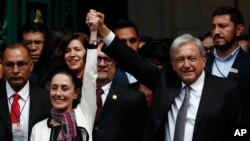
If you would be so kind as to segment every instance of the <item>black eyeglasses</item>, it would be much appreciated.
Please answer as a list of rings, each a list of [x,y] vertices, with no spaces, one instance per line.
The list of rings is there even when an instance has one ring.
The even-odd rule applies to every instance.
[[[15,63],[13,62],[3,62],[4,65],[6,69],[14,69],[16,65],[19,70],[23,70],[27,68],[25,67],[30,63],[30,59],[29,61],[19,61]]]
[[[103,60],[106,65],[110,65],[114,63],[114,60],[112,58],[106,57],[98,57],[97,63],[99,64],[102,60]]]
[[[44,42],[45,41],[39,40],[25,40],[22,42],[24,46],[31,46],[33,43],[37,46],[42,46]]]

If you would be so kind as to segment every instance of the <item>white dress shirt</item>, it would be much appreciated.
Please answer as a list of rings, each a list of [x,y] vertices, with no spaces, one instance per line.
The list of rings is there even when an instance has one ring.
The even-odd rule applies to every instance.
[[[29,88],[30,88],[29,81],[25,84],[25,85],[19,92],[15,92],[11,87],[9,83],[7,82],[6,81],[6,86],[7,94],[8,98],[9,112],[11,112],[11,105],[14,99],[13,100],[13,95],[16,93],[17,93],[21,96],[20,97],[18,101],[20,106],[20,112],[21,116],[20,119],[20,123],[24,128],[25,137],[27,141],[28,141],[28,134],[29,118],[30,103]]]
[[[102,106],[103,106],[105,102],[109,92],[112,82],[110,82],[105,85],[101,87],[103,90],[104,92],[105,93],[101,95],[102,101]]]
[[[186,125],[185,126],[184,141],[192,141],[194,127],[197,113],[199,105],[202,92],[204,84],[205,72],[203,71],[201,75],[194,83],[189,86],[191,87],[190,94],[190,106],[188,109]],[[165,141],[173,141],[175,129],[176,120],[178,112],[184,99],[185,94],[185,90],[183,89],[185,86],[184,82],[183,84],[182,82],[182,88],[179,95],[176,97],[167,116],[168,116],[168,119],[165,124],[166,132],[165,137]]]

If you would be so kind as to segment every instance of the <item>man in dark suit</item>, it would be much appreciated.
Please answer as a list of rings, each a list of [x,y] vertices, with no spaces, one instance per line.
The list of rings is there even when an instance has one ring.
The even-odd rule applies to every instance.
[[[45,90],[37,86],[33,85],[29,82],[29,77],[31,73],[33,68],[33,64],[28,48],[21,44],[17,43],[16,44],[12,44],[5,48],[3,52],[3,63],[4,77],[6,81],[1,87],[0,104],[0,130],[2,130],[0,133],[0,140],[10,141],[17,139],[21,139],[25,141],[28,141],[33,125],[38,122],[44,119],[49,116],[51,105],[49,98],[49,93]],[[15,95],[18,95],[17,104],[19,108],[18,113],[14,108],[13,104],[15,100]]]
[[[151,109],[149,111],[147,124],[144,136],[144,141],[173,141],[177,137],[182,136],[185,141],[216,141],[227,140],[226,137],[233,137],[233,133],[228,132],[229,128],[232,124],[240,123],[240,100],[237,93],[237,89],[238,83],[233,81],[224,79],[206,74],[204,70],[206,59],[205,53],[200,40],[188,34],[180,36],[174,40],[170,50],[171,61],[173,68],[169,64],[160,70],[147,63],[137,54],[123,44],[115,36],[104,23],[104,15],[101,13],[91,9],[87,16],[86,23],[89,23],[88,19],[96,16],[100,18],[99,23],[98,32],[107,46],[101,50],[113,58],[120,63],[121,67],[135,76],[138,80],[154,90],[153,100]],[[182,103],[185,103],[186,114],[180,111]],[[186,95],[191,95],[188,103],[184,98]],[[183,122],[182,126],[177,126],[183,128],[175,128],[175,125],[179,125],[179,121]],[[191,90],[184,93],[184,88],[189,87]],[[185,129],[181,131],[176,132],[176,129]],[[178,118],[180,114],[182,118]]]
[[[244,21],[242,13],[238,10],[234,8],[228,7],[219,7],[215,9],[212,15],[212,34],[215,50],[209,54],[208,54],[206,66],[205,70],[209,73],[217,76],[239,81],[240,83],[241,96],[245,113],[246,113],[244,117],[249,117],[243,121],[247,122],[245,123],[250,123],[250,111],[249,107],[250,101],[249,93],[250,79],[250,58],[249,54],[242,49],[238,43],[238,38],[244,31]]]
[[[135,51],[138,52],[140,48],[140,43],[141,43],[139,35],[139,30],[135,24],[133,22],[126,19],[118,19],[113,28],[114,33],[123,43],[127,44],[127,46],[131,48]],[[152,91],[144,85],[139,82],[134,76],[125,71],[119,67],[118,68],[114,77],[114,81],[115,81],[120,84],[129,86],[132,88],[137,89],[144,93],[146,95],[148,102],[149,106],[150,104],[150,100],[152,96]]]
[[[131,48],[137,52],[138,52],[140,44],[139,33],[139,31],[136,25],[132,22],[128,20],[124,19],[120,19],[118,20],[117,20],[113,28],[114,34],[121,40]],[[120,68],[118,68],[115,75],[114,80],[115,81],[120,84],[124,85],[128,85],[132,87],[137,89],[139,85],[139,84],[135,78],[134,77],[134,76],[126,72]]]
[[[100,43],[98,50],[98,60],[97,69],[98,73],[97,82],[97,88],[102,88],[104,92],[101,97],[102,101],[102,109],[99,115],[97,113],[96,117],[93,130],[93,140],[96,141],[142,141],[144,132],[147,115],[147,111],[148,107],[147,105],[146,98],[142,93],[126,86],[124,86],[113,81],[114,76],[116,71],[116,62],[111,58],[107,56],[107,55],[100,51],[102,45]]]

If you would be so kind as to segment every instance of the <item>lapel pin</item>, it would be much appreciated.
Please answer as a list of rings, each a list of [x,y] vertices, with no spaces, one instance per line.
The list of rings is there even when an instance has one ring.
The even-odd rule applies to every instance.
[[[113,95],[112,98],[112,99],[116,100],[117,99],[117,95]]]

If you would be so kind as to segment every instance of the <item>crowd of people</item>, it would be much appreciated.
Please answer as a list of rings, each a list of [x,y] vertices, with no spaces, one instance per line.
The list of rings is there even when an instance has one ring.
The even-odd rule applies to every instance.
[[[172,38],[155,39],[149,36],[140,35],[138,27],[132,22],[126,19],[120,19],[110,29],[105,23],[105,14],[90,8],[84,20],[90,31],[89,35],[78,32],[73,33],[69,30],[58,28],[49,31],[44,24],[33,22],[23,25],[20,31],[20,37],[18,42],[1,47],[0,62],[0,140],[7,141],[148,141],[206,141],[239,140],[239,138],[233,138],[236,127],[246,128],[250,126],[250,96],[248,90],[250,83],[250,38],[249,34],[243,35],[245,31],[244,19],[242,13],[235,8],[222,6],[215,9],[211,15],[211,31],[195,36],[188,33]]]

